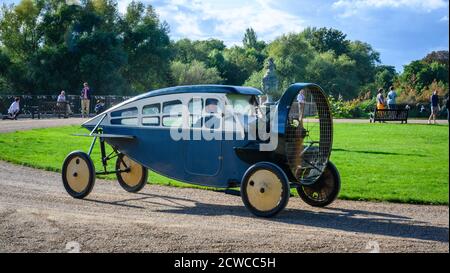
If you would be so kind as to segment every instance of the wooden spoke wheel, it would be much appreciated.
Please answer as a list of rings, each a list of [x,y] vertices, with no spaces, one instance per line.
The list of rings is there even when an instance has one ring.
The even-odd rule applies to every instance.
[[[89,155],[83,152],[79,151],[74,151],[68,155],[64,161],[62,169],[62,176],[63,184],[66,190],[72,197],[81,199],[87,196],[92,190],[94,186],[95,180],[95,168],[93,163]]]
[[[123,154],[119,154],[116,161],[116,171],[120,170],[124,172],[117,172],[116,175],[120,185],[128,192],[138,192],[144,187],[147,182],[148,173],[147,168],[134,161],[127,156]]]
[[[275,215],[285,208],[288,202],[290,194],[289,189],[289,183],[285,174],[279,167],[272,163],[266,162],[261,162],[254,165],[247,170],[243,178],[241,185],[241,195],[244,205],[255,215],[261,217],[271,217]]]
[[[318,207],[322,207],[326,206],[330,204],[335,200],[339,193],[341,181],[340,180],[340,176],[338,171],[334,164],[329,161],[322,174],[314,184],[306,186],[302,185],[297,187],[298,192],[303,201],[312,206]]]

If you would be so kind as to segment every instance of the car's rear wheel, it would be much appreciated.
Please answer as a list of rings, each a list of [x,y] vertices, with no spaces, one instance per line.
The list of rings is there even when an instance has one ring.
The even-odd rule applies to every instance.
[[[241,184],[241,195],[244,205],[255,215],[261,217],[271,217],[275,215],[285,208],[288,202],[290,196],[288,179],[283,171],[279,167],[272,163],[266,162],[261,162],[252,166],[246,171]]]
[[[306,186],[307,185],[301,185],[297,187],[297,191],[302,200],[308,204],[312,206],[319,207],[323,207],[328,205],[332,203],[337,197],[339,193],[341,181],[340,180],[340,176],[338,171],[334,164],[329,161],[326,166],[321,176],[317,180],[314,184]]]
[[[116,171],[118,171],[116,174],[118,181],[122,188],[129,192],[138,192],[146,185],[148,176],[148,171],[145,167],[134,161],[127,156],[123,154],[119,154],[116,161]]]

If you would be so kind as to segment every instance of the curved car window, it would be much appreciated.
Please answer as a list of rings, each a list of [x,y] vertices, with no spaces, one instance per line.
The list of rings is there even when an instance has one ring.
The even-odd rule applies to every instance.
[[[118,125],[137,125],[138,123],[138,119],[136,118],[119,118],[117,119],[113,119],[111,120],[111,124]]]
[[[163,104],[163,114],[177,115],[182,113],[182,102],[179,100],[175,100],[171,101],[165,102]]]
[[[158,115],[160,112],[160,105],[159,103],[157,104],[153,104],[144,106],[142,112],[143,115]]]
[[[171,101],[165,102],[163,104],[163,110],[162,125],[168,127],[177,127],[182,125],[183,118],[182,117],[182,102],[179,100],[175,100]]]
[[[138,124],[138,117],[137,119],[138,112],[137,107],[132,107],[127,109],[119,110],[115,111],[111,113],[111,124],[116,125],[129,125],[134,126]]]
[[[153,117],[143,117],[142,120],[142,124],[145,125],[154,126],[158,126],[159,124],[159,116],[155,116]]]
[[[162,120],[162,122],[163,126],[170,127],[178,127],[182,125],[182,116],[164,116]]]
[[[137,116],[138,112],[137,108],[135,107],[131,108],[129,108],[112,112],[111,115],[111,117],[133,117]]]
[[[233,110],[236,114],[247,115],[255,115],[256,111],[257,101],[255,97],[255,96],[250,95],[234,94],[228,94],[227,97],[233,109]]]

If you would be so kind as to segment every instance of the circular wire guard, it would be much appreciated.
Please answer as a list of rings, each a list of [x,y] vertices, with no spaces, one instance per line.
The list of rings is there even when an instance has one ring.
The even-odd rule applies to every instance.
[[[332,120],[329,105],[326,96],[323,91],[318,88],[311,87],[299,90],[300,98],[292,101],[290,108],[286,126],[285,145],[285,152],[288,164],[294,177],[301,183],[306,185],[313,184],[320,176],[323,172],[329,159],[332,145]]]

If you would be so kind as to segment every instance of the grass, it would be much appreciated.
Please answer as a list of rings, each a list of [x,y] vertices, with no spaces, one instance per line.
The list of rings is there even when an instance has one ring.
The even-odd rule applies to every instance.
[[[334,125],[334,141],[331,159],[340,171],[342,186],[339,199],[382,201],[424,204],[448,204],[449,196],[449,131],[447,125],[435,125],[431,126],[415,124],[360,124],[340,123]],[[0,134],[0,159],[11,162],[36,168],[59,172],[65,157],[70,151],[80,149],[86,151],[89,147],[91,138],[70,136],[74,133],[85,132],[78,125],[58,128],[38,129],[4,134]],[[150,172],[149,178],[152,183],[175,186],[203,188],[179,182],[152,172]],[[97,144],[92,155],[97,170],[101,169],[99,149]],[[107,179],[115,179],[115,175],[108,175]]]

